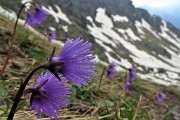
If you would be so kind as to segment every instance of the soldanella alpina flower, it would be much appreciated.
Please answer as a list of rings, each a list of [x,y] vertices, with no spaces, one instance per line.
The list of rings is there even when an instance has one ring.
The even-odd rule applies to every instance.
[[[67,39],[62,50],[56,57],[52,57],[52,62],[62,62],[63,64],[59,66],[56,66],[52,69],[56,72],[63,75],[65,77],[74,84],[78,86],[79,87],[83,85],[88,85],[88,83],[84,80],[90,80],[90,77],[93,77],[95,74],[95,70],[94,72],[95,67],[95,63],[91,61],[96,57],[92,55],[94,51],[90,51],[91,43],[87,42],[84,42],[82,39],[78,38],[77,39],[73,41],[74,40]]]
[[[51,31],[53,32],[49,33],[47,39],[48,37],[48,43],[49,43],[54,39],[56,38],[56,31]]]
[[[136,72],[135,68],[130,68],[129,71],[129,76],[126,78],[125,83],[125,88],[124,88],[126,93],[129,93],[130,92],[130,88],[133,78],[134,80],[136,76]]]
[[[48,17],[49,13],[42,9],[43,8],[37,7],[35,8],[36,12],[36,13],[34,17],[35,17],[39,25],[40,24],[41,24],[43,20],[44,20]]]
[[[34,26],[38,24],[41,24],[43,20],[45,20],[48,16],[49,14],[44,10],[39,7],[37,7],[35,8],[36,12],[35,15],[33,15],[29,12],[28,14],[27,12],[27,16],[25,22],[25,26],[27,24],[31,26]]]
[[[23,25],[29,24],[27,25],[34,26],[37,24],[37,20],[36,19],[31,13],[27,13],[27,18],[26,16],[25,24]]]
[[[41,75],[40,75],[36,81],[32,84],[32,87],[27,89],[26,92],[27,93],[32,93],[32,94],[29,99],[30,103],[30,109],[35,111],[37,115],[38,118],[40,118],[41,113],[45,113],[44,114],[52,119],[52,118],[56,119],[57,117],[58,111],[59,113],[60,108],[64,108],[67,107],[68,97],[69,94],[71,93],[69,87],[68,89],[65,85],[67,81],[67,79],[63,77],[62,79],[61,77],[61,81],[57,80],[51,73],[46,73]]]
[[[156,102],[160,102],[164,100],[166,96],[164,93],[159,93],[154,97],[153,101]]]
[[[114,77],[115,75],[115,65],[116,67],[115,63],[110,63],[110,64],[107,71],[107,78],[110,79]]]

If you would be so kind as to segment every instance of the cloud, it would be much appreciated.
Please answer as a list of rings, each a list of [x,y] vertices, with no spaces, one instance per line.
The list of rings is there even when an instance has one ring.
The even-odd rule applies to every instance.
[[[154,8],[158,8],[163,9],[161,8],[166,9],[172,9],[176,7],[179,7],[180,5],[180,4],[179,0],[132,0],[133,4],[137,7],[147,7]]]

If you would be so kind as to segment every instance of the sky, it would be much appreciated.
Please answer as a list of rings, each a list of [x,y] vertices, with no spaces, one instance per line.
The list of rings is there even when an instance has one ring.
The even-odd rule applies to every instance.
[[[145,9],[148,10],[151,15],[157,15],[166,20],[170,22],[175,26],[180,29],[180,12],[179,14],[180,10],[180,0],[132,0],[133,3],[135,7],[140,7]]]

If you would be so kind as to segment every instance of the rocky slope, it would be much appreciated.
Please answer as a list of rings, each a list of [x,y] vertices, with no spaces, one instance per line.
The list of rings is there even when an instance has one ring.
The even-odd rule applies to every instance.
[[[156,16],[150,16],[147,11],[139,8],[135,8],[130,0],[62,0],[50,0],[52,1],[44,0],[45,1],[36,0],[36,3],[41,4],[45,10],[52,14],[44,24],[36,27],[35,29],[37,29],[43,33],[50,27],[52,27],[56,29],[58,33],[56,38],[64,42],[66,37],[74,39],[78,37],[81,37],[93,43],[93,48],[97,56],[97,60],[103,64],[107,64],[113,61],[117,63],[119,67],[118,69],[123,70],[132,66],[136,67],[137,71],[140,76],[145,78],[149,78],[158,83],[166,85],[179,83],[180,67],[179,61],[180,57],[180,31],[177,29],[170,23],[161,19],[160,17]],[[12,0],[8,0],[4,1],[0,1],[0,13],[3,14],[3,10],[11,13],[10,17],[14,17],[23,1]],[[20,17],[23,19],[25,18],[25,14]]]

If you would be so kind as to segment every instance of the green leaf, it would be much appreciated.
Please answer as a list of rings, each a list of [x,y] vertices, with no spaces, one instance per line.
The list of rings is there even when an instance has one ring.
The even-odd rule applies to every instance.
[[[2,97],[7,96],[8,92],[4,89],[2,83],[0,81],[0,96]]]
[[[20,110],[24,105],[25,107],[26,102],[27,101],[23,100],[19,102],[17,108],[16,107],[16,112]]]

